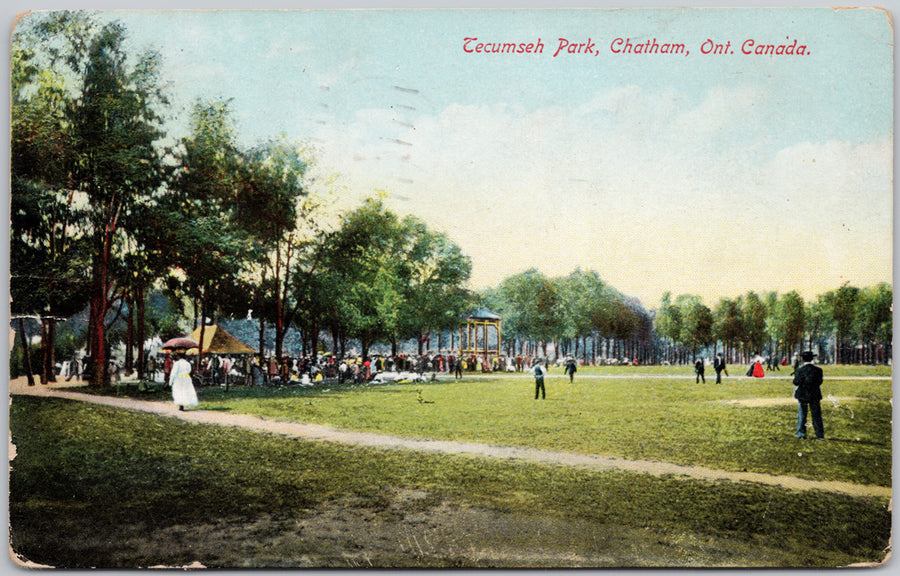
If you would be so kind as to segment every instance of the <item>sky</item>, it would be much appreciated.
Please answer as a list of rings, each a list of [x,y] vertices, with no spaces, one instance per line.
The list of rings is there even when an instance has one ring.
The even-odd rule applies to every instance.
[[[316,160],[311,189],[332,195],[335,210],[351,209],[367,197],[381,195],[391,211],[424,219],[432,230],[444,232],[473,259],[470,288],[483,289],[532,267],[553,278],[577,269],[596,270],[607,283],[654,309],[664,292],[701,295],[708,305],[751,291],[797,291],[807,300],[847,282],[860,287],[893,280],[893,36],[889,14],[875,9],[783,8],[631,9],[124,11],[102,13],[124,22],[134,51],[153,49],[162,56],[161,78],[174,106],[167,130],[173,137],[185,134],[187,113],[195,99],[228,98],[243,146],[277,138],[303,144]],[[467,53],[479,43],[542,44],[541,53]],[[742,54],[747,41],[804,48],[802,56]],[[675,48],[673,54],[613,53],[626,39],[632,46],[653,42]],[[714,45],[726,54],[703,54]],[[557,55],[562,38],[569,42]]]

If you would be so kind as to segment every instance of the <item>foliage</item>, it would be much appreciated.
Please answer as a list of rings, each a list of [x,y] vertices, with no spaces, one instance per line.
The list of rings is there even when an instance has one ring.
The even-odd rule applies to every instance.
[[[671,341],[677,343],[681,343],[683,321],[680,307],[673,303],[671,293],[667,291],[663,295],[658,313],[656,323],[658,332],[662,337],[667,338]]]
[[[105,367],[107,309],[123,295],[115,287],[129,271],[121,261],[133,246],[129,241],[136,225],[134,211],[159,188],[163,178],[160,150],[154,145],[161,138],[159,106],[167,104],[157,85],[158,56],[149,52],[130,61],[123,48],[125,29],[115,21],[99,26],[88,14],[74,11],[37,14],[14,33],[12,125],[12,179],[16,199],[11,234],[19,243],[14,254],[13,276],[27,277],[23,270],[33,267],[36,259],[47,259],[43,313],[53,315],[57,309],[85,305],[82,287],[87,278],[71,278],[72,270],[90,270],[91,352],[97,364]],[[106,370],[96,370],[95,381],[98,386],[105,380]],[[53,348],[51,323],[49,349]],[[72,266],[80,261],[89,265]]]
[[[446,236],[429,231],[421,221],[411,217],[401,218],[386,209],[380,200],[368,199],[362,206],[345,215],[339,229],[322,237],[323,268],[330,286],[341,286],[339,293],[321,293],[333,304],[321,307],[330,310],[328,317],[333,331],[361,339],[365,355],[369,344],[379,340],[394,342],[408,336],[454,325],[469,305],[469,297],[462,287],[471,272],[471,261]]]
[[[554,282],[546,277],[535,269],[530,270],[510,277],[501,282],[499,288],[504,304],[498,312],[507,317],[514,332],[530,339],[545,343],[560,334],[563,328],[563,312],[561,296]],[[507,310],[516,310],[516,315],[506,315]]]
[[[892,339],[892,287],[884,282],[875,286],[862,289],[859,294],[859,298],[857,302],[854,320],[854,331],[861,342],[868,343],[876,342],[889,343]]]
[[[743,337],[743,326],[744,322],[741,304],[738,300],[730,298],[721,298],[713,314],[714,318],[712,329],[712,333],[715,338],[729,346],[733,347],[739,343]]]
[[[676,300],[676,305],[680,308],[681,330],[678,341],[692,349],[696,350],[713,342],[712,330],[713,326],[713,317],[711,311],[702,302],[698,296],[690,295],[680,295]]]
[[[750,290],[743,298],[742,305],[742,314],[744,321],[744,335],[743,342],[747,347],[749,352],[756,354],[762,351],[766,341],[766,318],[767,314],[766,307],[759,295]]]
[[[804,302],[796,291],[792,291],[780,296],[775,311],[775,322],[778,327],[777,332],[785,344],[786,349],[791,350],[796,349],[799,345],[802,349],[802,340],[806,330]]]
[[[10,285],[12,314],[41,316],[51,329],[55,318],[65,318],[90,305],[90,351],[102,365],[110,336],[127,331],[121,321],[143,314],[148,292],[164,286],[176,301],[188,298],[201,305],[201,315],[238,316],[253,308],[262,323],[275,323],[277,354],[288,327],[299,327],[312,350],[322,328],[329,327],[336,342],[358,337],[368,344],[416,337],[420,343],[433,331],[452,329],[477,300],[467,287],[472,261],[448,236],[429,229],[419,218],[389,213],[380,201],[370,200],[345,216],[339,230],[324,234],[316,221],[318,206],[305,186],[313,157],[299,144],[274,140],[241,150],[228,99],[198,100],[190,111],[191,133],[170,149],[164,145],[163,121],[173,113],[159,75],[162,62],[155,52],[129,53],[125,26],[81,10],[29,14],[14,30],[10,53],[11,139]],[[805,303],[798,294],[754,293],[719,300],[713,313],[697,296],[665,294],[655,315],[602,280],[596,272],[577,269],[566,277],[550,278],[533,269],[508,277],[480,297],[503,316],[503,340],[557,341],[564,349],[572,339],[599,338],[656,345],[658,336],[677,346],[697,349],[721,342],[746,354],[797,346],[807,336],[810,346],[828,347],[833,336],[839,362],[859,345],[867,350],[859,361],[888,361],[892,337],[892,287],[887,283],[863,289],[846,284]],[[179,323],[170,317],[164,321],[167,332]]]

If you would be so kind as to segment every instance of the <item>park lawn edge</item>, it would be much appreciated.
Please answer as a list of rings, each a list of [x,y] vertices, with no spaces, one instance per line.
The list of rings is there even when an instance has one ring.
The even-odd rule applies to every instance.
[[[276,421],[313,423],[351,431],[372,432],[410,438],[460,441],[673,463],[684,466],[700,466],[734,472],[752,471],[815,480],[834,480],[885,487],[891,487],[891,386],[889,381],[847,380],[845,374],[829,380],[823,407],[829,441],[822,445],[795,439],[796,403],[791,397],[792,387],[787,380],[733,378],[724,385],[694,385],[692,378],[670,379],[679,373],[674,367],[661,367],[669,372],[635,381],[624,368],[625,378],[590,380],[580,372],[573,385],[558,374],[548,381],[548,407],[531,401],[528,377],[500,375],[483,378],[468,376],[460,382],[445,379],[434,382],[349,385],[339,386],[329,383],[312,387],[200,388],[201,409],[245,413]],[[778,399],[782,404],[750,408],[728,402],[756,397]],[[169,399],[165,391],[149,394],[134,393],[135,398]],[[645,393],[661,397],[653,406],[641,396]],[[608,370],[590,367],[582,372]],[[849,395],[854,402],[838,402]]]
[[[431,499],[487,508],[513,514],[535,513],[609,524],[637,533],[648,531],[655,537],[731,543],[748,552],[745,558],[729,558],[738,566],[834,566],[882,560],[890,529],[890,513],[884,500],[798,492],[729,482],[711,483],[620,472],[591,472],[551,466],[494,462],[472,457],[438,456],[318,444],[229,428],[225,434],[216,426],[178,422],[157,416],[57,400],[16,397],[11,405],[10,422],[16,454],[11,473],[11,542],[32,541],[21,532],[54,530],[51,511],[73,510],[99,517],[91,526],[115,530],[122,522],[165,523],[210,521],[223,517],[254,516],[274,509],[277,514],[303,514],[305,510],[351,494],[375,509],[383,505],[383,490],[391,486],[429,491]],[[171,509],[168,503],[183,497],[186,490],[198,507]],[[103,566],[110,560],[97,550],[92,565]],[[411,559],[394,559],[385,565],[398,566]]]

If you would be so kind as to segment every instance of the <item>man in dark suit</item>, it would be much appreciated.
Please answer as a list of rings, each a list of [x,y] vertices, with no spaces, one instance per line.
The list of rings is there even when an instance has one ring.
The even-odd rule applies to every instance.
[[[823,374],[822,369],[812,363],[814,355],[810,350],[801,354],[802,363],[797,369],[794,374],[793,382],[795,386],[794,396],[798,402],[798,418],[796,434],[797,438],[806,438],[806,428],[807,412],[811,416],[814,432],[817,439],[824,439],[824,428],[820,404],[822,397],[820,387],[823,381]]]
[[[546,394],[544,381],[544,377],[546,373],[546,369],[539,360],[535,365],[532,370],[535,380],[536,387],[535,390],[535,399],[537,400],[540,394],[542,399],[546,399]]]
[[[728,375],[725,361],[722,355],[722,353],[718,353],[714,360],[714,369],[716,373],[716,382],[717,384],[721,383],[721,373],[724,371],[726,375]]]
[[[695,362],[696,383],[698,383],[702,380],[705,384],[705,367],[703,358],[698,358]]]

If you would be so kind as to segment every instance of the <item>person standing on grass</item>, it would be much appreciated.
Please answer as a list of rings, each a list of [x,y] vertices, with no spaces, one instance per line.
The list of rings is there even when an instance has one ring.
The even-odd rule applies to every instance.
[[[705,384],[705,364],[703,358],[698,358],[695,362],[696,383],[700,383],[701,379]]]
[[[822,397],[820,387],[823,381],[823,370],[812,363],[814,355],[810,350],[801,354],[802,363],[797,369],[794,375],[793,382],[795,386],[794,395],[798,402],[798,416],[796,434],[797,438],[806,438],[806,427],[807,413],[810,414],[816,439],[824,439],[824,428],[820,404]]]
[[[714,360],[714,369],[716,373],[716,382],[717,384],[721,383],[721,373],[724,371],[727,377],[728,373],[727,370],[726,363],[722,355],[723,354],[719,352]]]
[[[570,383],[573,383],[574,375],[577,370],[576,362],[573,357],[568,357],[566,361],[565,369],[565,373],[569,375],[570,379]]]
[[[178,407],[178,409],[183,411],[185,406],[195,406],[199,404],[198,397],[191,378],[191,365],[185,357],[185,350],[181,349],[177,349],[173,353],[176,359],[173,363],[170,375],[169,383],[172,390],[173,401]]]
[[[542,399],[546,399],[546,394],[544,381],[544,377],[546,373],[546,369],[540,361],[537,362],[532,370],[535,380],[535,397],[536,401],[540,395]]]

